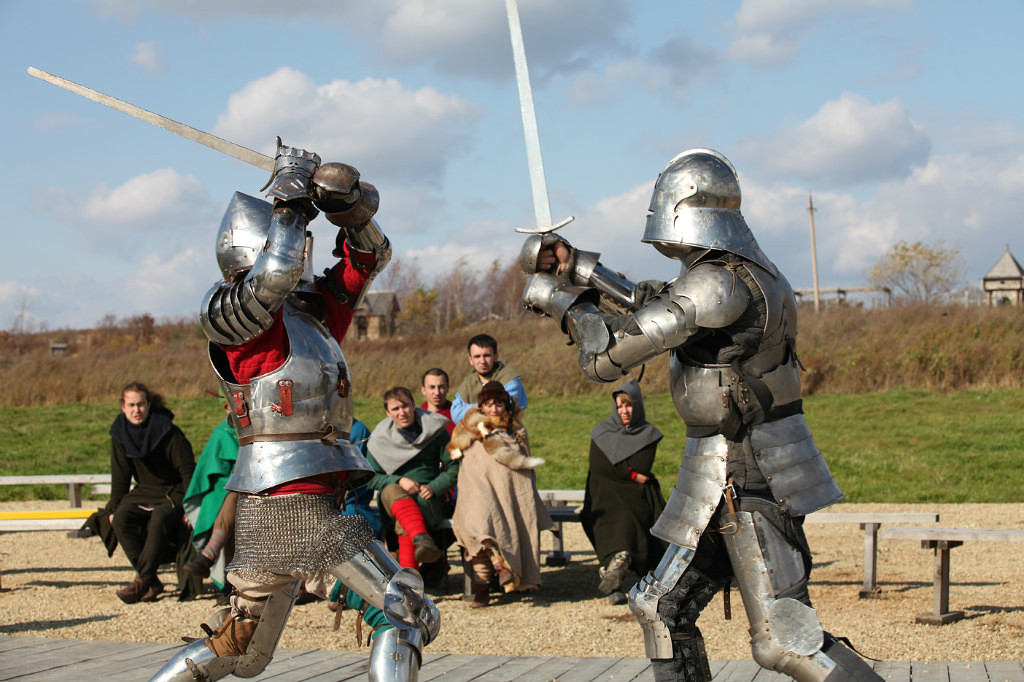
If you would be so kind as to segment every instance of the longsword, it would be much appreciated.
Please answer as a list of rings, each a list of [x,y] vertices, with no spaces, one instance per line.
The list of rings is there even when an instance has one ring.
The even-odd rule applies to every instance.
[[[52,74],[33,67],[28,67],[29,74],[44,81],[79,95],[185,138],[193,141],[267,171],[274,171],[275,159],[245,147],[181,123]]]
[[[506,0],[506,6],[523,124],[536,224],[536,229],[516,228],[516,232],[534,234],[548,234],[564,226],[573,220],[573,215],[553,226],[552,221],[533,98],[518,8],[516,0]]]

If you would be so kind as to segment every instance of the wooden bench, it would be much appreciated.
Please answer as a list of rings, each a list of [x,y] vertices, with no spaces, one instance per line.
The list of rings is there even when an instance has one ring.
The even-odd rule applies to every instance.
[[[82,492],[85,485],[92,485],[94,492],[100,492],[101,487],[105,493],[109,493],[112,475],[108,474],[75,474],[53,475],[5,476],[0,476],[0,485],[64,485],[68,492],[71,507],[80,508],[82,505]]]
[[[883,524],[939,523],[940,517],[938,513],[928,512],[887,513],[883,512],[817,512],[805,516],[805,523],[817,524],[830,523],[840,523],[859,524],[864,533],[864,583],[858,595],[862,598],[878,595],[880,589],[877,584],[877,544],[879,530]],[[554,549],[546,555],[545,561],[546,565],[561,566],[568,562],[570,554],[564,550],[562,530],[563,523],[580,521],[579,513],[583,505],[570,505],[571,502],[584,502],[585,490],[540,490],[539,495],[546,505],[558,529],[554,542]]]
[[[964,611],[949,611],[950,561],[950,550],[970,541],[1015,542],[1024,542],[1024,530],[995,530],[973,529],[927,528],[892,527],[882,530],[882,537],[888,539],[920,540],[923,549],[932,549],[934,554],[933,573],[933,612],[921,614],[916,617],[916,623],[941,625],[957,621],[964,617]]]
[[[539,490],[539,496],[548,509],[549,514],[556,525],[557,531],[554,537],[552,551],[545,556],[545,564],[551,566],[563,566],[567,564],[571,555],[564,548],[563,524],[580,522],[580,513],[585,496],[585,490]],[[572,501],[580,504],[571,505]]]
[[[939,513],[917,513],[829,512],[816,512],[805,516],[805,523],[817,524],[826,523],[857,523],[864,532],[864,582],[859,594],[860,599],[878,595],[880,589],[877,584],[877,542],[879,530],[883,524],[900,523],[938,523]]]

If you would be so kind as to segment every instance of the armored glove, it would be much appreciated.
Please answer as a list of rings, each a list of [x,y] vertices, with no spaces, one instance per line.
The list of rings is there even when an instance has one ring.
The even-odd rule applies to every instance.
[[[522,297],[524,307],[536,313],[551,317],[559,323],[561,328],[579,348],[581,353],[592,355],[600,352],[607,348],[609,341],[609,331],[598,308],[599,292],[593,288],[573,285],[552,275],[544,273],[536,273],[528,277]]]
[[[531,235],[526,239],[520,253],[520,266],[526,274],[544,272],[565,278],[569,277],[574,270],[577,250],[572,247],[568,242],[552,233],[541,235]],[[557,258],[557,251],[560,245],[569,253],[569,263],[558,263],[557,267],[550,263],[544,263],[553,257]]]
[[[665,282],[658,280],[645,280],[637,283],[634,295],[635,307],[639,309],[649,300],[657,295],[665,287]]]
[[[283,201],[291,201],[311,198],[311,181],[320,164],[320,158],[317,154],[300,149],[284,146],[279,138],[277,138],[277,154],[275,160],[275,167],[270,179],[263,189],[267,191],[267,194]],[[308,210],[313,210],[311,205]],[[314,217],[317,212],[313,211]]]

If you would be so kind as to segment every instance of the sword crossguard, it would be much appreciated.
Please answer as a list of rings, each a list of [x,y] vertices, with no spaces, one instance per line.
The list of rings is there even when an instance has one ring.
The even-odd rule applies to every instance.
[[[515,232],[519,233],[544,235],[552,233],[565,226],[574,220],[574,216],[570,216],[557,224],[553,224],[549,227],[545,228],[538,227],[533,229],[529,228],[515,228]]]

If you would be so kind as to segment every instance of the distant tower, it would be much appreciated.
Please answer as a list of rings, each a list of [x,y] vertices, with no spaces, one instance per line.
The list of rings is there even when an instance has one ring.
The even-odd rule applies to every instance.
[[[982,287],[986,294],[986,301],[989,306],[1002,305],[1024,305],[1024,270],[1011,253],[1007,243],[1006,251],[988,273],[981,281]]]

